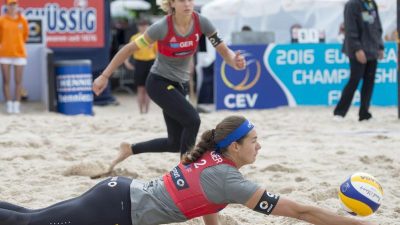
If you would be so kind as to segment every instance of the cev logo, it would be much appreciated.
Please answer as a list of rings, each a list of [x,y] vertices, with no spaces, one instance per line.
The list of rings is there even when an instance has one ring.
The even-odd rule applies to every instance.
[[[242,81],[238,84],[234,84],[227,78],[226,71],[226,64],[225,60],[221,65],[221,77],[226,86],[234,90],[238,91],[242,91],[247,90],[251,88],[259,81],[261,74],[261,65],[258,59],[250,59],[247,63],[246,72],[244,77]],[[245,53],[244,52],[243,57],[253,56],[249,53]],[[254,70],[254,66],[250,66],[255,63],[255,68]]]
[[[34,22],[30,22],[28,25],[30,34],[32,35],[30,36],[38,36],[40,34],[41,28],[38,23]]]

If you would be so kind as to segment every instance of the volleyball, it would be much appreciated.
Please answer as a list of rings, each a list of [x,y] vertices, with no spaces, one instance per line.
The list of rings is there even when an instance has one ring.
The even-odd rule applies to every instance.
[[[341,184],[339,191],[339,198],[344,209],[349,213],[353,215],[362,216],[367,216],[372,214],[378,209],[382,202],[383,196],[383,189],[377,179],[370,175],[366,173],[355,173],[348,178],[345,182]]]

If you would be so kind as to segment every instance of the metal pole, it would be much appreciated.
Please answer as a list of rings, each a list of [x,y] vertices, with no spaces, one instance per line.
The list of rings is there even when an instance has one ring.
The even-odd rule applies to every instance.
[[[400,119],[400,72],[399,68],[400,50],[399,51],[400,47],[400,0],[397,0],[397,41],[398,49],[397,47],[398,53],[398,57],[397,64],[398,62],[397,69],[397,74],[398,92],[398,119]]]

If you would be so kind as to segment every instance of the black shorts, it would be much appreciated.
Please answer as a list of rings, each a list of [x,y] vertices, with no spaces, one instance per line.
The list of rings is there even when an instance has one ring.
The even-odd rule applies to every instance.
[[[146,80],[150,72],[150,70],[154,62],[154,60],[147,61],[135,60],[134,64],[135,68],[134,77],[135,84],[138,86],[145,86]]]

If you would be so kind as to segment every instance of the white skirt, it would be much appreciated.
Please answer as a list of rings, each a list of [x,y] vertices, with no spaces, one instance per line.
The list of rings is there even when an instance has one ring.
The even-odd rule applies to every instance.
[[[7,64],[14,65],[23,66],[27,64],[27,60],[26,58],[18,57],[13,58],[9,57],[0,57],[0,64]]]

